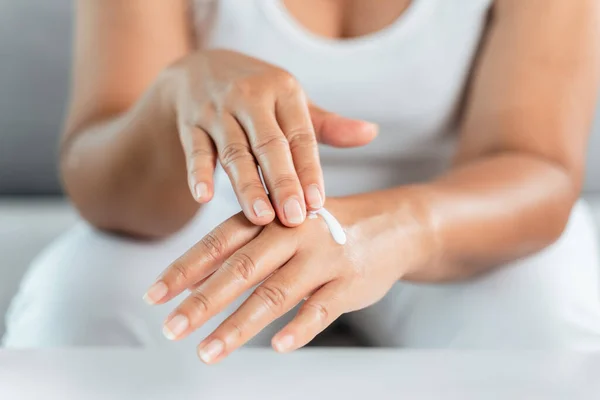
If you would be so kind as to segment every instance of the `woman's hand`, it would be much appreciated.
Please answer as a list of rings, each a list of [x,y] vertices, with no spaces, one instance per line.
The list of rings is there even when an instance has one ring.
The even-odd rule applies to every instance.
[[[199,345],[199,356],[209,364],[218,361],[249,340],[271,322],[284,314],[306,299],[295,318],[272,339],[276,351],[287,352],[305,345],[342,314],[369,306],[379,300],[405,272],[419,264],[426,253],[422,238],[424,230],[410,213],[399,218],[391,215],[384,216],[365,207],[365,202],[353,199],[331,199],[328,208],[345,228],[348,240],[344,246],[335,243],[322,218],[308,219],[298,228],[286,228],[276,221],[264,227],[253,226],[241,213],[227,220],[171,265],[147,294],[146,299],[151,303],[165,303],[189,288],[192,294],[170,315],[165,324],[165,334],[172,339],[182,339],[220,312],[246,291],[258,285],[247,300],[211,334]],[[399,232],[404,240],[397,242]]]
[[[371,141],[376,134],[376,126],[362,121],[350,120],[322,110],[309,103],[297,81],[286,71],[256,59],[232,51],[215,50],[191,54],[167,70],[165,75],[167,97],[174,105],[180,139],[185,155],[190,189],[197,202],[205,203],[213,197],[213,175],[217,157],[229,177],[245,215],[253,224],[264,225],[272,221],[276,214],[285,226],[297,226],[304,221],[307,209],[320,209],[325,202],[325,191],[318,153],[317,142],[343,147],[361,146]],[[261,181],[260,171],[268,190],[267,194]]]

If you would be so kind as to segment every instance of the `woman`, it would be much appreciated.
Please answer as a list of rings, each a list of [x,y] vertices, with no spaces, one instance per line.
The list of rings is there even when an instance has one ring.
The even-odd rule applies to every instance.
[[[585,149],[600,78],[600,4],[594,0],[474,0],[455,2],[440,0],[310,0],[196,1],[190,10],[186,1],[100,0],[78,2],[73,94],[62,150],[62,174],[67,192],[84,218],[97,228],[122,234],[110,236],[82,225],[59,240],[37,260],[12,307],[6,343],[10,346],[51,345],[166,345],[159,331],[164,319],[164,334],[171,340],[197,334],[201,359],[210,364],[219,361],[250,340],[286,353],[302,346],[340,317],[373,345],[434,348],[554,348],[587,349],[600,347],[599,285],[597,256],[586,206],[580,201]],[[307,218],[307,213],[324,207],[341,222],[348,239],[344,246],[334,242],[322,218]],[[151,308],[138,297],[168,264],[172,263],[143,296]],[[178,345],[185,352],[198,341],[189,338]],[[176,296],[178,305],[163,305]],[[287,312],[301,304],[296,314]]]

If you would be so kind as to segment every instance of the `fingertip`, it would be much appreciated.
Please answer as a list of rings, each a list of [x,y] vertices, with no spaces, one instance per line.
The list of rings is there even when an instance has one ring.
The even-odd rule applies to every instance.
[[[214,364],[220,361],[225,355],[225,348],[226,346],[224,341],[219,339],[207,339],[199,345],[198,344],[197,350],[197,354],[201,361],[208,365]]]
[[[146,293],[144,294],[143,299],[148,305],[156,305],[162,303],[166,299],[168,292],[168,287],[163,281],[158,281],[150,287]]]
[[[376,138],[379,132],[379,125],[370,122],[358,120],[353,122],[355,133],[356,131],[355,143],[352,144],[353,147],[358,146],[362,146],[368,144]]]
[[[307,204],[310,209],[315,211],[321,209],[324,205],[324,195],[323,191],[318,185],[314,184],[305,188],[305,195]]]
[[[192,194],[194,198],[197,202],[201,204],[208,203],[212,198],[214,193],[213,192],[212,185],[206,182],[194,182],[192,186]]]
[[[303,207],[300,201],[297,198],[293,197],[286,200],[283,205],[283,216],[282,223],[289,227],[295,227],[302,224],[306,217],[306,206]]]
[[[187,332],[190,327],[190,321],[188,317],[182,314],[176,314],[167,318],[163,324],[163,334],[168,340],[172,341],[176,341],[182,339],[187,336]]]
[[[273,337],[271,345],[276,352],[283,354],[288,353],[295,350],[296,340],[295,335],[287,334],[279,334]]]
[[[368,134],[373,138],[377,136],[379,132],[379,126],[378,124],[365,121],[362,121],[364,126],[364,128],[363,128],[366,132]]]
[[[323,143],[336,147],[345,148],[358,147],[363,146],[371,142],[378,135],[379,127],[378,125],[367,121],[351,119],[339,116],[328,120],[328,123],[322,126],[321,139]]]
[[[253,201],[251,209],[246,212],[246,215],[249,220],[256,225],[262,226],[270,223],[274,220],[275,216],[275,212],[269,202],[261,198],[258,198]]]

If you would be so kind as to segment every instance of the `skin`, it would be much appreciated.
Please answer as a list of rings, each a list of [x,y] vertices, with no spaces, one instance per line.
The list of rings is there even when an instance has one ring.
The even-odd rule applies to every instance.
[[[271,321],[302,302],[297,317],[272,339],[275,349],[284,353],[301,347],[343,313],[363,308],[379,300],[398,279],[422,282],[442,282],[464,279],[488,271],[510,261],[535,253],[561,236],[581,189],[587,139],[600,80],[600,3],[594,0],[497,0],[472,77],[461,119],[458,152],[452,169],[435,181],[343,198],[328,198],[327,209],[341,221],[349,238],[344,247],[333,242],[321,219],[309,220],[291,230],[279,219],[259,226],[245,215],[238,214],[218,227],[169,267],[145,296],[150,303],[165,303],[188,288],[192,293],[166,320],[167,335],[180,340],[227,306],[234,298],[264,280],[241,307],[199,345],[199,354],[206,363],[218,362],[248,340]],[[337,27],[334,38],[369,32],[349,29],[360,14],[327,12],[322,7],[314,18],[326,18]],[[136,135],[104,130],[104,136],[134,143]],[[135,148],[114,143],[108,148],[125,154]],[[132,219],[137,231],[153,223]],[[395,5],[396,17],[404,11],[399,2],[381,2]],[[301,13],[294,12],[291,0],[285,5],[304,23]],[[183,319],[188,324],[175,333],[173,321],[181,328]],[[100,145],[87,138],[89,149]],[[156,210],[155,223],[165,211]],[[313,10],[324,2],[313,0]],[[125,209],[128,203],[124,201],[116,204]],[[348,5],[341,0],[329,4]]]
[[[142,237],[162,237],[177,231],[213,196],[213,173],[218,159],[228,175],[247,218],[255,224],[264,225],[273,221],[276,216],[285,226],[297,226],[304,221],[307,209],[318,209],[325,203],[325,191],[316,142],[339,147],[361,146],[371,141],[377,133],[377,127],[367,122],[348,119],[323,110],[310,103],[295,78],[282,69],[244,55],[222,50],[194,51],[185,0],[161,1],[79,0],[77,4],[77,18],[74,73],[71,105],[61,146],[61,170],[65,188],[82,215],[93,224],[104,229]],[[266,193],[259,176],[259,165],[270,195]]]

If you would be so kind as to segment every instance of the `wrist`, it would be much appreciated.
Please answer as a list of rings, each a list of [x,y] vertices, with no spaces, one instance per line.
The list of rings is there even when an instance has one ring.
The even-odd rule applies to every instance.
[[[151,156],[155,173],[159,175],[164,183],[171,182],[174,178],[179,182],[182,178],[185,183],[186,170],[183,150],[179,136],[177,116],[177,94],[180,81],[177,77],[177,72],[171,68],[167,68],[160,75],[141,101],[140,107],[145,111],[140,113],[146,122],[145,132],[149,137]]]
[[[419,280],[429,271],[437,268],[442,253],[441,244],[430,206],[430,189],[425,185],[414,185],[377,192],[341,198],[328,198],[326,206],[344,227],[350,240],[368,247],[370,253],[374,255],[386,255],[380,259],[390,259],[393,268],[397,268],[397,279]]]
[[[402,194],[403,200],[403,206],[398,208],[398,218],[400,225],[404,224],[409,227],[410,236],[413,238],[414,262],[406,264],[402,272],[401,279],[412,281],[430,281],[433,275],[438,275],[440,268],[443,251],[442,239],[440,233],[438,223],[433,213],[432,204],[433,197],[431,188],[427,184],[410,186],[406,192]]]

